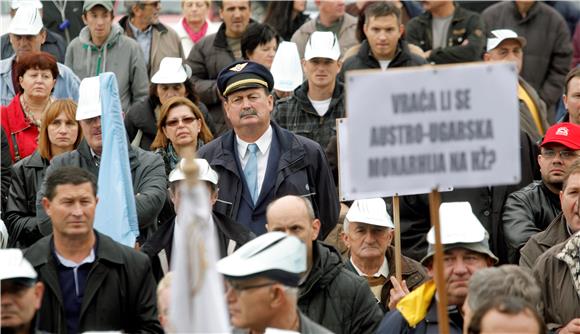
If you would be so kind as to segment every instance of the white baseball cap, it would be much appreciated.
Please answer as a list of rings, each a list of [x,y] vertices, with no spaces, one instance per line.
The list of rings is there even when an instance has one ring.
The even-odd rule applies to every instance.
[[[386,204],[384,200],[380,198],[373,198],[369,199],[355,200],[347,213],[346,218],[350,222],[354,222],[386,227],[391,228],[395,228],[395,227],[387,211]]]
[[[42,29],[43,25],[42,18],[37,8],[30,6],[20,6],[17,10],[9,25],[8,30],[9,33],[17,35],[38,35]]]
[[[157,84],[163,84],[182,83],[186,81],[191,74],[191,70],[188,65],[183,65],[181,58],[170,57],[166,57],[162,59],[159,69],[151,78],[151,82]]]
[[[309,60],[315,58],[326,58],[334,60],[338,60],[340,56],[340,46],[338,40],[333,32],[328,32],[316,31],[312,33],[307,43],[305,48],[304,59]]]
[[[489,247],[489,237],[487,232],[473,212],[469,202],[447,202],[441,204],[439,211],[441,242],[445,249],[458,248],[464,248],[487,255],[496,262],[498,261],[497,257],[492,253]],[[435,252],[434,246],[435,242],[435,236],[434,229],[432,226],[427,235],[428,248],[427,255],[420,261],[424,264]]]
[[[283,41],[278,47],[270,70],[274,79],[274,89],[281,91],[288,92],[294,91],[304,81],[298,49],[296,43]]]
[[[36,272],[30,263],[23,255],[22,251],[19,249],[0,249],[0,280],[14,279],[19,278],[29,279],[33,279],[33,280],[37,278],[37,274]]]
[[[17,9],[21,7],[28,6],[38,9],[42,9],[43,7],[42,2],[39,0],[12,0],[11,3],[11,8],[13,9]]]
[[[295,237],[282,232],[269,232],[258,237],[248,242],[232,254],[218,261],[216,266],[217,270],[229,279],[249,279],[261,276],[270,278],[283,284],[289,286],[297,286],[300,279],[300,274],[306,271],[306,247],[304,243]]]
[[[82,80],[79,87],[79,99],[76,114],[76,119],[77,121],[94,118],[95,117],[101,116],[100,82],[99,77],[95,76],[96,77],[88,77]]]
[[[199,172],[198,178],[202,181],[206,181],[216,185],[218,184],[218,175],[216,171],[212,169],[206,159],[194,159],[194,163],[197,165]],[[186,177],[182,170],[185,161],[186,160],[182,159],[177,167],[171,171],[168,178],[169,182],[172,182],[184,180]]]
[[[503,41],[512,39],[520,42],[522,48],[526,46],[527,41],[524,37],[516,35],[518,34],[512,30],[508,29],[498,29],[496,30],[492,30],[491,33],[494,37],[488,38],[487,43],[487,50],[488,52],[494,49],[500,45]]]

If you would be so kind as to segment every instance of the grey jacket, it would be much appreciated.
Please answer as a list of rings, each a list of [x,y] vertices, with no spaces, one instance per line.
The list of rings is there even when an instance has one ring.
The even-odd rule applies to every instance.
[[[149,81],[146,67],[142,52],[137,42],[128,37],[123,35],[123,29],[117,24],[113,24],[112,29],[105,43],[100,47],[95,46],[91,39],[88,27],[84,27],[77,38],[72,41],[66,51],[65,64],[73,70],[81,79],[94,76],[104,72],[113,72],[116,76],[123,111],[127,112],[130,106],[134,103],[145,98],[148,94]]]
[[[348,14],[344,14],[342,23],[337,37],[339,42],[341,57],[345,54],[348,49],[358,44],[358,41],[356,37],[357,18]],[[292,36],[291,41],[297,44],[300,56],[302,59],[304,56],[305,46],[309,39],[311,34],[316,31],[316,23],[318,19],[314,20],[311,20],[302,25]]]
[[[161,210],[165,201],[167,192],[167,181],[163,162],[158,155],[135,147],[129,146],[128,152],[135,197],[137,215],[139,223],[140,235],[137,239],[141,245],[156,230],[157,222],[157,217]],[[77,149],[71,152],[65,153],[53,158],[50,166],[47,170],[46,175],[48,175],[54,170],[62,166],[73,166],[85,169],[92,173],[98,177],[99,170],[94,161],[87,142],[83,140]],[[46,214],[40,202],[44,193],[46,186],[44,182],[40,190],[37,195],[36,204],[40,230],[43,235],[51,234],[52,230],[50,219]]]
[[[61,63],[57,63],[57,65],[59,72],[52,95],[54,98],[61,99],[71,98],[75,101],[78,101],[78,92],[80,81],[76,74],[69,68]],[[6,106],[9,104],[16,94],[12,80],[12,63],[15,56],[12,56],[8,58],[0,61],[0,104]]]
[[[568,239],[571,235],[567,224],[566,219],[561,212],[545,230],[532,236],[520,251],[520,256],[519,265],[531,270],[535,265],[542,254],[555,245]]]

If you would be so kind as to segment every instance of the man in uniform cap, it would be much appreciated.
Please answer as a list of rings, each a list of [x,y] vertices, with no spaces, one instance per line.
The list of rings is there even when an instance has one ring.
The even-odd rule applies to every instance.
[[[331,332],[315,323],[297,309],[297,288],[301,275],[306,269],[306,246],[297,238],[281,232],[272,232],[263,235],[249,242],[231,255],[217,262],[217,270],[225,276],[227,284],[226,297],[232,325],[235,327],[234,333],[246,331],[258,333],[262,333],[268,328],[273,328],[293,331],[302,333],[323,334]]]
[[[546,229],[554,219],[560,218],[561,208],[559,196],[566,171],[573,162],[579,159],[580,149],[580,126],[570,123],[558,123],[548,129],[540,146],[540,151],[537,158],[540,168],[541,180],[533,182],[527,186],[510,194],[507,199],[503,209],[502,222],[510,263],[517,264],[519,260],[520,250],[532,236]]]
[[[273,87],[273,78],[270,72],[262,65],[249,61],[237,61],[222,70],[217,79],[217,85],[220,92],[225,98],[224,107],[233,129],[202,147],[198,153],[199,157],[206,159],[219,176],[219,197],[214,207],[215,211],[226,215],[258,235],[266,233],[266,207],[275,198],[289,194],[304,196],[310,200],[314,208],[316,216],[322,223],[320,238],[324,239],[337,223],[338,211],[338,201],[333,180],[327,165],[326,159],[320,145],[308,139],[291,133],[270,120],[270,114],[273,108],[273,98],[270,94]]]
[[[447,295],[450,333],[462,333],[463,319],[459,311],[466,299],[469,280],[473,273],[483,268],[490,267],[498,261],[497,257],[490,251],[487,233],[472,211],[470,204],[466,202],[450,202],[441,204],[439,211],[441,227],[441,241],[444,251],[444,268],[445,282]],[[377,333],[400,333],[407,332],[412,327],[418,332],[439,333],[437,312],[436,289],[435,282],[431,280],[423,284],[399,301],[395,310],[387,314],[379,326]],[[429,244],[427,255],[420,261],[426,266],[431,277],[435,277],[435,271],[433,257],[435,253],[435,241],[434,230],[432,227],[426,236]]]
[[[385,312],[394,308],[399,299],[396,295],[399,289],[407,292],[413,290],[424,282],[428,276],[423,266],[418,262],[402,255],[401,261],[402,265],[401,269],[403,281],[399,283],[395,277],[395,250],[391,245],[395,227],[387,211],[385,200],[378,198],[355,200],[347,213],[343,226],[343,238],[345,245],[349,248],[350,258],[346,264],[347,268],[368,280],[369,286]],[[393,289],[396,285],[397,289]]]
[[[347,333],[373,333],[383,314],[365,280],[347,269],[343,263],[340,255],[334,247],[316,240],[320,230],[320,221],[315,218],[313,209],[309,201],[303,197],[293,196],[284,196],[270,204],[267,211],[268,230],[282,232],[298,237],[306,244],[307,254],[307,270],[300,281],[298,305],[303,312],[310,318],[336,334]]]
[[[36,326],[34,319],[37,311],[40,308],[44,290],[44,286],[42,282],[37,282],[37,273],[29,262],[24,258],[21,249],[5,249],[0,251],[0,270],[1,298],[0,317],[1,331],[20,334],[35,332]]]

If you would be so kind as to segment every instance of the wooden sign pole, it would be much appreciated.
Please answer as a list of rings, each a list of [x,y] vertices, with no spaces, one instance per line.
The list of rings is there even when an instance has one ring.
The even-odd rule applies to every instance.
[[[449,323],[447,305],[448,305],[444,271],[444,254],[441,240],[441,236],[439,216],[439,209],[441,202],[440,194],[436,188],[429,193],[429,202],[431,223],[434,229],[435,239],[435,244],[434,267],[436,288],[438,299],[437,311],[438,315],[439,333],[445,334],[449,334]]]
[[[402,264],[401,257],[402,259],[401,249],[400,226],[400,214],[399,197],[397,193],[393,197],[393,216],[395,228],[395,238],[394,242],[395,246],[395,265],[396,273],[395,277],[400,284],[402,283]]]

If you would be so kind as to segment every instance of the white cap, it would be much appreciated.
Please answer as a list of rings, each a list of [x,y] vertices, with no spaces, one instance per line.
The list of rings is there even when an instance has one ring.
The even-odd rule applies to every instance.
[[[294,91],[297,87],[301,85],[304,79],[298,50],[296,43],[283,41],[278,47],[270,71],[274,79],[274,89],[281,91],[288,92]]]
[[[96,117],[101,116],[100,82],[99,77],[97,76],[95,77],[88,77],[82,80],[79,87],[79,99],[76,114],[76,120],[78,121],[92,118]]]
[[[363,199],[354,201],[346,216],[349,222],[354,222],[380,226],[391,228],[395,228],[395,227],[387,211],[386,204],[384,200],[380,198],[374,198],[370,199]]]
[[[43,24],[41,16],[37,8],[30,6],[23,6],[18,8],[8,27],[8,32],[12,34],[19,35],[38,35],[43,28]]]
[[[42,9],[43,7],[42,2],[39,0],[12,0],[11,4],[11,8],[13,9],[17,9],[21,7],[27,6],[32,7],[38,9]]]
[[[335,34],[332,32],[328,32],[316,31],[312,33],[307,43],[305,48],[304,59],[309,60],[315,58],[326,58],[334,60],[338,60],[340,56],[340,46]]]
[[[492,253],[489,247],[489,238],[487,232],[473,212],[469,202],[447,202],[441,204],[439,211],[440,220],[441,242],[445,249],[457,247],[469,249],[476,252],[487,255],[496,262],[498,261],[497,257]],[[434,228],[432,226],[427,235],[428,248],[427,255],[420,261],[424,264],[435,252],[434,248],[435,240]]]
[[[206,181],[216,185],[218,184],[218,175],[216,171],[212,169],[206,159],[194,159],[194,163],[197,165],[199,172],[198,178],[202,181]],[[169,182],[173,182],[183,180],[186,178],[184,173],[182,171],[182,167],[186,160],[182,159],[177,167],[171,171],[168,178]]]
[[[37,277],[37,273],[27,259],[23,255],[22,251],[19,249],[0,249],[0,280],[13,279],[17,278],[36,279]]]
[[[508,29],[498,29],[490,32],[495,37],[488,38],[487,43],[487,50],[488,52],[494,49],[502,43],[503,41],[507,40],[512,39],[516,40],[520,42],[522,48],[526,46],[527,41],[524,37],[516,35],[518,34],[512,30]]]
[[[268,277],[283,284],[290,286],[297,286],[300,279],[300,274],[306,271],[306,247],[304,243],[295,237],[282,232],[269,232],[258,237],[248,242],[231,255],[218,261],[216,267],[218,271],[230,279],[248,279],[260,276]]]
[[[182,83],[186,81],[191,74],[189,66],[182,64],[182,58],[166,57],[162,59],[159,69],[151,78],[151,82],[157,84],[163,84]],[[189,70],[189,73],[186,71]]]

